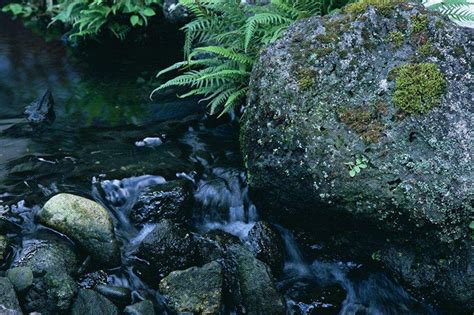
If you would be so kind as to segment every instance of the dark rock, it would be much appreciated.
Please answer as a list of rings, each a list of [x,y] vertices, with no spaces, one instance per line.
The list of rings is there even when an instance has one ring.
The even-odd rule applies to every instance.
[[[143,240],[138,249],[136,255],[141,260],[136,262],[136,266],[143,279],[152,285],[158,285],[158,281],[174,270],[180,270],[188,268],[195,265],[197,259],[196,255],[195,242],[191,233],[183,227],[168,220],[162,220]]]
[[[106,285],[108,282],[108,276],[106,272],[102,270],[98,270],[100,271],[95,271],[84,275],[79,278],[78,283],[79,287],[83,288],[84,289],[93,289],[98,285]]]
[[[70,194],[66,194],[62,193],[54,196],[46,203],[38,214],[40,222],[66,235],[75,241],[90,254],[95,261],[108,266],[115,266],[119,264],[120,260],[119,248],[115,238],[113,222],[110,216],[106,209],[94,201],[81,197]]]
[[[17,267],[7,270],[6,275],[6,276],[14,286],[16,292],[21,292],[29,288],[33,283],[33,273],[30,267]]]
[[[169,306],[177,312],[189,312],[195,314],[220,314],[223,307],[223,271],[221,265],[217,262],[212,262],[201,267],[194,267],[181,271],[177,271],[171,272],[168,276],[161,280],[159,287],[161,292],[167,300]]]
[[[42,235],[35,239],[24,239],[22,245],[22,249],[13,263],[13,267],[30,267],[34,275],[42,275],[49,271],[56,273],[63,272],[61,273],[73,274],[77,269],[77,258],[69,243],[53,235]]]
[[[54,104],[54,100],[51,93],[48,89],[41,98],[33,102],[25,108],[25,112],[23,112],[27,115],[27,119],[30,123],[37,124],[43,123],[52,124],[55,119]]]
[[[189,21],[192,17],[192,13],[183,5],[179,3],[179,0],[165,0],[163,3],[163,14],[166,20],[171,23],[176,24],[184,24]]]
[[[129,304],[131,301],[131,293],[130,289],[123,287],[108,285],[100,284],[95,287],[95,290],[113,302],[117,305],[122,305],[122,307]]]
[[[153,303],[149,300],[145,300],[128,306],[124,309],[123,313],[127,315],[153,315],[155,314],[154,307]]]
[[[469,311],[474,310],[474,287],[464,280],[474,277],[473,256],[467,254],[473,245],[468,228],[472,215],[473,193],[472,94],[469,87],[472,53],[469,45],[474,34],[417,5],[392,3],[387,6],[369,6],[362,11],[301,20],[290,27],[283,38],[265,49],[253,70],[248,103],[241,121],[241,146],[248,170],[249,183],[257,206],[268,214],[277,216],[289,223],[310,225],[310,219],[316,221],[325,216],[357,218],[361,222],[375,226],[385,234],[381,239],[387,239],[414,255],[414,261],[423,262],[419,282],[429,286],[430,295]],[[382,264],[415,289],[420,286],[394,261],[384,260]],[[440,265],[447,260],[456,262],[445,268]],[[412,91],[418,85],[420,93]]]
[[[300,281],[292,283],[291,287],[286,290],[286,294],[287,298],[294,302],[289,304],[292,305],[292,310],[297,314],[302,313],[304,308],[310,309],[313,311],[309,314],[320,314],[324,315],[335,314],[339,314],[344,300],[346,299],[346,293],[342,287],[336,284],[324,287],[319,287],[312,283]]]
[[[16,311],[21,312],[21,309],[19,305],[17,297],[14,290],[13,286],[10,281],[6,278],[0,277],[0,306],[1,306],[9,311]],[[0,312],[2,312],[1,309]]]
[[[251,247],[251,249],[258,259],[266,263],[276,275],[282,273],[284,262],[284,254],[285,250],[283,241],[278,230],[269,223],[264,221],[258,221],[250,231],[248,235],[248,241]]]
[[[0,235],[0,264],[2,263],[7,256],[8,244],[8,240],[6,236],[2,235]]]
[[[182,222],[190,218],[193,202],[192,188],[189,181],[181,180],[177,180],[148,188],[140,194],[137,201],[132,210],[131,215],[132,221],[139,224],[150,223],[156,223],[164,219],[169,219]]]
[[[92,290],[84,289],[80,289],[77,295],[77,297],[72,306],[71,311],[71,315],[94,315],[98,314],[105,315],[114,315],[118,314],[118,310],[116,306],[106,298],[98,293]]]
[[[285,314],[285,304],[281,296],[276,289],[273,278],[268,267],[262,262],[255,258],[251,252],[241,245],[229,245],[228,250],[233,259],[236,263],[236,270],[240,288],[242,303],[247,314]]]
[[[77,287],[75,282],[66,272],[57,272],[49,271],[43,276],[35,277],[31,287],[26,291],[22,300],[22,305],[27,312],[39,312],[43,314],[54,314],[66,312],[69,308],[77,291]]]

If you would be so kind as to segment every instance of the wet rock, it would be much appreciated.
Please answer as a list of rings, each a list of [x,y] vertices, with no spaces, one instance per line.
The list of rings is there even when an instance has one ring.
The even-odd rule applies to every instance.
[[[27,115],[27,119],[30,123],[37,124],[43,123],[52,124],[55,119],[54,104],[54,100],[51,92],[48,89],[41,98],[33,102],[25,108],[25,115]]]
[[[168,276],[161,280],[159,287],[160,291],[166,298],[169,306],[177,312],[188,312],[196,314],[221,314],[223,304],[223,271],[221,265],[217,262],[212,262],[201,267],[194,267],[181,271],[177,271],[171,272]]]
[[[183,227],[168,220],[162,220],[143,240],[138,249],[136,255],[140,259],[146,262],[137,261],[136,266],[143,279],[153,285],[158,285],[158,281],[174,270],[180,270],[188,268],[192,266],[196,263],[196,252],[194,239],[190,232]]]
[[[180,4],[178,0],[165,0],[163,3],[163,14],[166,20],[174,24],[184,24],[192,18],[192,14],[184,5]]]
[[[323,314],[321,315],[339,314],[344,300],[346,299],[346,293],[340,285],[334,285],[323,287],[319,287],[314,283],[310,283],[302,281],[299,281],[292,284],[286,291],[286,297],[292,301],[288,304],[291,306],[291,310],[297,314],[304,314],[304,310],[311,310],[311,314]]]
[[[420,269],[429,270],[447,259],[457,261],[442,282],[430,281],[437,273],[423,272],[421,283],[432,283],[430,290],[437,298],[454,305],[461,305],[470,311],[474,310],[474,287],[461,280],[474,277],[473,256],[466,256],[467,249],[474,246],[467,227],[472,217],[473,191],[472,94],[469,87],[472,70],[472,50],[469,46],[474,34],[417,5],[394,3],[384,6],[356,5],[351,12],[307,19],[295,23],[282,39],[265,49],[253,70],[248,103],[241,121],[241,143],[254,200],[259,208],[296,225],[317,222],[321,216],[356,219],[375,226],[394,242],[420,256],[414,259],[425,263]],[[405,277],[401,266],[385,260],[384,264],[413,288],[418,286],[414,279]]]
[[[100,284],[95,287],[95,290],[113,302],[117,305],[121,305],[123,307],[131,302],[131,293],[130,289],[124,287],[109,285]]]
[[[21,313],[21,309],[16,295],[13,286],[10,281],[6,278],[0,277],[0,306],[1,306],[9,311],[7,312],[13,311],[17,311]],[[0,312],[2,312],[1,309]]]
[[[71,311],[71,315],[94,315],[98,314],[109,315],[113,315],[118,314],[118,310],[116,306],[110,301],[108,299],[92,290],[84,289],[80,289],[77,295],[77,297],[72,306]]]
[[[267,264],[275,274],[279,274],[282,272],[284,263],[284,254],[285,250],[283,241],[278,230],[269,223],[264,221],[258,221],[250,231],[248,235],[248,241],[253,252],[257,258]]]
[[[31,288],[28,289],[22,299],[22,304],[25,310],[29,312],[39,312],[43,314],[54,314],[66,312],[69,308],[77,292],[77,287],[75,281],[67,274],[63,272],[54,272],[50,271],[43,276],[39,276],[34,278]]]
[[[166,184],[150,187],[140,194],[136,203],[132,210],[131,215],[132,221],[138,224],[151,223],[156,223],[164,219],[169,219],[182,222],[190,218],[193,202],[192,188],[190,182],[183,180],[177,180],[166,183]]]
[[[125,308],[123,312],[126,315],[155,315],[154,306],[152,302],[148,300],[143,300],[145,301],[142,301],[126,307]]]
[[[285,314],[285,305],[283,299],[277,290],[272,276],[269,269],[265,264],[254,257],[252,253],[243,246],[234,244],[229,246],[228,250],[230,254],[235,261],[237,266],[236,270],[240,288],[240,292],[242,299],[242,303],[247,314]]]
[[[2,263],[7,256],[8,244],[8,240],[6,236],[2,235],[0,235],[0,264]]]
[[[32,271],[34,275],[42,275],[49,271],[53,273],[64,272],[62,273],[73,274],[77,269],[78,262],[76,256],[69,243],[53,235],[42,235],[37,237],[37,239],[25,239],[22,244],[22,249],[13,263],[13,267],[29,267]]]
[[[102,270],[92,272],[84,275],[79,278],[78,283],[79,287],[86,289],[93,289],[98,285],[106,285],[108,282],[108,276],[106,272]]]
[[[6,275],[6,276],[14,286],[16,292],[21,292],[29,288],[33,283],[33,273],[30,267],[17,267],[7,270]]]
[[[110,215],[105,208],[93,201],[88,199],[70,194],[61,193],[53,197],[46,203],[38,214],[39,221],[44,224],[60,232],[65,234],[76,242],[90,254],[95,261],[108,266],[116,266],[120,261],[120,255],[118,245],[115,238],[114,229]]]

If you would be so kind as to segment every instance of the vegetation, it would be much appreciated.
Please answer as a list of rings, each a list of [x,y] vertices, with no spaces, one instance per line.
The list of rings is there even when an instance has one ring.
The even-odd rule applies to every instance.
[[[185,34],[185,60],[159,72],[157,77],[174,70],[184,71],[184,73],[158,87],[153,93],[159,92],[171,87],[190,87],[190,91],[180,97],[185,97],[195,95],[203,97],[203,100],[209,101],[211,113],[218,111],[227,112],[235,106],[243,102],[247,93],[250,74],[254,63],[258,58],[261,47],[278,39],[293,21],[306,17],[323,14],[336,8],[335,3],[342,6],[344,2],[317,0],[272,0],[268,6],[255,6],[243,4],[236,0],[183,0],[180,2],[195,14],[196,18],[183,27]],[[304,85],[310,84],[306,81]]]
[[[467,22],[474,23],[474,12],[472,9],[474,2],[471,0],[444,0],[438,3],[427,5],[429,9],[437,11],[453,20],[457,22]],[[427,0],[422,2],[427,4]]]
[[[123,40],[127,34],[133,27],[146,26],[150,18],[156,15],[156,10],[161,4],[162,0],[117,0],[113,1],[95,0],[61,0],[41,1],[25,0],[20,3],[11,3],[3,7],[3,12],[10,12],[16,16],[24,18],[45,17],[50,25],[54,23],[61,22],[72,30],[68,33],[70,38],[81,37],[88,37],[100,35],[104,32],[109,32],[119,39]]]
[[[412,64],[404,65],[394,69],[396,77],[395,88],[393,96],[393,101],[395,105],[408,114],[421,113],[425,113],[435,106],[438,105],[446,87],[446,84],[444,76],[436,65],[432,63],[421,63],[419,64]]]
[[[354,177],[362,171],[360,170],[367,168],[367,165],[368,161],[366,157],[362,156],[356,158],[355,162],[348,162],[344,164],[347,165],[349,169],[349,175],[352,177]]]

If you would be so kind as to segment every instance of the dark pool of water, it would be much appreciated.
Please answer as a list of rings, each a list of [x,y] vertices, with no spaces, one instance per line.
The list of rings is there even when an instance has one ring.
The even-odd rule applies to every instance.
[[[149,93],[156,84],[152,79],[154,71],[171,62],[179,51],[164,50],[167,45],[143,48],[158,52],[144,57],[142,53],[124,55],[121,46],[108,52],[91,50],[86,58],[80,58],[67,49],[61,41],[48,42],[8,17],[0,15],[0,211],[15,212],[21,231],[17,238],[36,232],[34,213],[50,196],[58,192],[70,192],[94,198],[105,205],[115,215],[117,233],[122,242],[124,266],[109,272],[114,284],[127,286],[136,292],[153,291],[143,284],[127,264],[128,255],[151,227],[134,230],[122,214],[129,210],[139,189],[159,179],[170,180],[183,177],[194,182],[196,201],[208,211],[197,213],[195,230],[223,229],[244,239],[259,216],[249,197],[238,145],[238,131],[235,123],[217,123],[203,118],[204,109],[196,100],[180,100],[172,95],[150,100]],[[279,287],[286,295],[290,314],[297,314],[416,314],[437,313],[409,296],[406,291],[383,274],[370,271],[353,262],[323,261],[307,262],[288,231],[281,227],[287,250],[285,273],[279,280]],[[24,107],[42,95],[49,88],[55,99],[56,120],[52,125],[33,130],[23,116]],[[335,306],[318,297],[319,292],[336,285],[341,288],[342,302]],[[129,202],[117,207],[107,193],[125,191]],[[159,138],[163,143],[156,146],[143,146],[139,143],[148,137]],[[212,210],[223,207],[227,209],[224,213]],[[102,193],[97,190],[100,185]]]

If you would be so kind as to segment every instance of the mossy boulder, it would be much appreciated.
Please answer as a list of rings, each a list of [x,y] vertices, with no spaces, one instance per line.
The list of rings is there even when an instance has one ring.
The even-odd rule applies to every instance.
[[[115,238],[113,223],[108,211],[102,206],[95,202],[86,198],[70,194],[61,193],[48,200],[38,214],[39,221],[43,224],[56,230],[66,235],[76,242],[91,256],[93,260],[104,265],[111,266],[117,266],[120,262],[120,254],[118,244]]]
[[[0,277],[0,314],[15,314],[15,311],[19,313],[16,314],[21,314],[21,309],[15,292],[13,286],[10,281],[6,278]]]
[[[200,267],[194,267],[184,270],[171,272],[168,276],[161,280],[159,287],[162,294],[166,297],[168,305],[177,312],[189,312],[195,314],[220,314],[223,310],[223,286],[224,278],[222,266],[217,262],[212,262]]]
[[[371,224],[384,233],[381,239],[396,243],[424,258],[412,262],[429,260],[435,265],[449,257],[459,262],[443,269],[427,268],[424,272],[424,281],[415,282],[403,275],[401,264],[384,264],[412,286],[425,288],[429,293],[449,302],[473,310],[474,288],[461,279],[465,276],[473,277],[473,255],[468,255],[472,242],[468,228],[473,216],[473,126],[471,48],[473,33],[418,5],[393,2],[380,6],[373,0],[364,5],[322,18],[315,17],[299,21],[290,27],[283,38],[264,49],[253,70],[248,101],[241,122],[241,144],[254,202],[267,214],[282,217],[288,222],[309,224],[310,218],[335,217]]]

